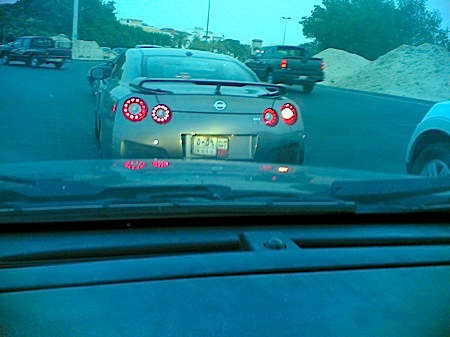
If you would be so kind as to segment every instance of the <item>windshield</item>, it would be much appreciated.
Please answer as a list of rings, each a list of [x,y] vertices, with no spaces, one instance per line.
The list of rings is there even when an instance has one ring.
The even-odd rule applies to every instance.
[[[0,223],[62,219],[98,219],[101,208],[104,220],[142,216],[156,218],[176,214],[203,216],[243,214],[327,214],[331,212],[380,213],[449,210],[450,144],[450,11],[447,0],[330,0],[284,1],[282,6],[254,0],[240,1],[197,0],[164,2],[116,0],[4,0],[0,2],[0,144]]]
[[[255,81],[254,75],[233,60],[221,60],[196,58],[192,59],[187,59],[180,57],[147,57],[143,59],[144,65],[143,76],[153,78],[176,78],[209,79],[247,81]]]
[[[0,337],[450,337],[450,0],[0,0]]]

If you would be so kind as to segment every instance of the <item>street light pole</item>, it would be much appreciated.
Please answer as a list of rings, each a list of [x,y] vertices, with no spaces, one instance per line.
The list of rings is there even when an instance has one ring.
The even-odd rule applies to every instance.
[[[283,46],[285,43],[286,32],[287,24],[287,20],[291,19],[291,17],[283,17],[281,18],[285,20],[284,32],[283,39]]]
[[[73,24],[72,39],[72,43],[73,45],[78,38],[78,16],[79,0],[74,0],[74,5]]]
[[[210,5],[211,1],[209,0],[208,0],[208,4],[207,21],[206,30],[205,41],[208,42],[208,36],[209,28],[210,12]]]
[[[75,52],[74,52],[77,45],[76,41],[78,40],[78,18],[79,4],[79,0],[74,0],[74,6],[73,21],[72,36],[71,47],[72,53],[71,51],[72,57],[75,55]]]

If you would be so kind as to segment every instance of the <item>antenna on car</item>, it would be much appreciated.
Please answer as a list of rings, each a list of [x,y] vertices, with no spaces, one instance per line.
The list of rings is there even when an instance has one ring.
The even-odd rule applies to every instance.
[[[221,88],[222,84],[217,84],[216,88],[214,92],[214,94],[219,95],[221,95]]]

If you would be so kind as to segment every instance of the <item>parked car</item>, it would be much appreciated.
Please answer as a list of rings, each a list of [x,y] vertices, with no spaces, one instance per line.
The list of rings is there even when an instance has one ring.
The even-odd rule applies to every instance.
[[[121,53],[126,51],[129,48],[117,47],[115,48],[113,48],[112,51],[116,56],[120,55]]]
[[[418,174],[430,177],[450,176],[450,100],[434,104],[415,129],[408,143],[406,158],[406,169],[409,174]]]
[[[109,47],[100,47],[101,51],[102,49],[103,54],[103,58],[106,59],[110,59],[112,55],[115,55],[112,53],[112,49]]]
[[[262,83],[254,73],[241,62],[230,56],[204,51],[167,48],[133,48],[120,56],[98,101],[95,122],[95,133],[99,141],[102,157],[127,158],[155,157],[164,158],[251,160],[303,164],[305,150],[303,118],[297,103],[285,97],[287,91],[286,86]],[[92,77],[103,81],[108,75],[102,68],[92,69]]]

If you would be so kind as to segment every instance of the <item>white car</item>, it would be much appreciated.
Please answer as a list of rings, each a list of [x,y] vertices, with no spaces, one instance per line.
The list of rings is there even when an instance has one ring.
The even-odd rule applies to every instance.
[[[435,103],[432,107],[419,123],[413,133],[408,144],[406,159],[406,169],[408,174],[416,174],[431,177],[450,176],[450,100]]]

